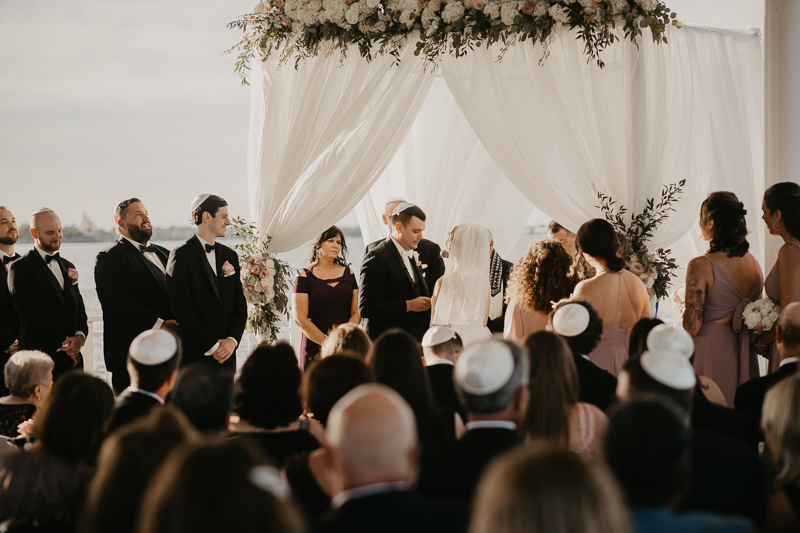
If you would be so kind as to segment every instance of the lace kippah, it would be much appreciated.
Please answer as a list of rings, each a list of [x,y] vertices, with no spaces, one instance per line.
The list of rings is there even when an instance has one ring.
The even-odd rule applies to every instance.
[[[694,387],[696,383],[696,377],[692,366],[686,357],[681,354],[669,350],[659,349],[644,352],[640,358],[640,363],[643,369],[651,378],[665,386],[678,390],[688,390]]]
[[[176,354],[178,347],[177,342],[174,335],[164,330],[158,329],[154,329],[145,331],[136,337],[131,344],[129,351],[131,359],[141,364],[151,366],[161,364],[169,360]]]
[[[509,347],[501,342],[493,340],[487,340],[474,343],[465,350],[458,359],[455,365],[454,380],[457,386],[465,392],[479,396],[487,395],[499,390],[508,383],[514,373],[515,365],[514,357]]]
[[[648,334],[646,342],[648,350],[668,350],[682,355],[688,359],[694,352],[694,343],[690,334],[682,328],[675,328],[665,324],[661,324],[653,328]]]
[[[396,206],[392,213],[392,217],[399,215],[401,213],[407,209],[411,207],[415,207],[417,205],[409,202],[402,202]]]
[[[197,208],[201,206],[203,202],[209,198],[210,194],[203,193],[199,195],[194,198],[190,204],[190,213],[193,213]]]

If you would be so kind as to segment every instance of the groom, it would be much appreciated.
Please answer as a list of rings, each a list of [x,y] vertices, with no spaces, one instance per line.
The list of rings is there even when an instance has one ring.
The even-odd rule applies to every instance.
[[[426,216],[420,208],[413,204],[403,202],[396,206],[392,213],[392,231],[390,236],[373,247],[366,255],[361,266],[359,302],[359,308],[367,332],[373,340],[390,328],[401,328],[420,341],[430,323],[430,292],[420,269],[421,264],[413,254],[422,239]]]

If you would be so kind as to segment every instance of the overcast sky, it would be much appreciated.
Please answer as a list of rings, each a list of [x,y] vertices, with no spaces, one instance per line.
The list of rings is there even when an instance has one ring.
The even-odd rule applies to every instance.
[[[226,23],[251,10],[256,0],[145,0],[46,2],[39,0],[1,0],[0,5],[0,205],[7,205],[21,222],[38,207],[47,206],[57,211],[66,225],[79,223],[83,210],[100,227],[111,227],[112,208],[122,199],[136,195],[145,202],[156,226],[186,224],[190,199],[199,192],[212,192],[227,198],[232,214],[248,215],[246,183],[246,157],[249,111],[249,91],[232,71],[235,58],[221,54],[239,38],[238,32],[226,29]],[[726,28],[764,27],[764,0],[666,0],[682,21]],[[345,220],[354,226],[356,218],[352,215]]]

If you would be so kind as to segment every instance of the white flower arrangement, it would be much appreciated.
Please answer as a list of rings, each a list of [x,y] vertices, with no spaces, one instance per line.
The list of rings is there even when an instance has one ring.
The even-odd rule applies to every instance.
[[[413,36],[419,35],[415,53],[436,64],[444,53],[460,57],[476,46],[503,43],[502,55],[514,42],[529,40],[547,47],[563,26],[578,30],[578,38],[584,41],[586,54],[602,68],[603,64],[600,54],[606,47],[622,38],[636,42],[644,27],[649,27],[654,41],[666,43],[665,30],[667,25],[683,26],[661,0],[314,0],[263,0],[254,7],[252,12],[231,23],[228,27],[241,29],[245,36],[229,51],[238,50],[239,56],[235,68],[245,84],[249,61],[255,59],[265,60],[280,49],[282,65],[294,56],[296,61],[337,50],[344,56],[351,45],[356,45],[361,55],[369,61],[374,55],[391,54],[399,61],[401,47]],[[613,31],[620,26],[624,37]]]
[[[674,288],[671,294],[671,300],[675,309],[679,311],[685,309],[686,301],[686,287],[685,283]]]
[[[781,309],[779,305],[769,298],[763,298],[748,304],[745,308],[742,316],[744,325],[749,329],[754,331],[759,335],[765,331],[769,331],[778,319]]]

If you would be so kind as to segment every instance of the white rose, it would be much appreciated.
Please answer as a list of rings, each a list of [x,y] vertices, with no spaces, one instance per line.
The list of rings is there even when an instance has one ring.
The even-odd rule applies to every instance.
[[[410,26],[412,25],[416,18],[417,12],[416,10],[406,10],[401,13],[399,20],[399,22]]]
[[[651,12],[656,8],[658,4],[658,0],[637,0],[637,2],[645,11],[649,11]]]
[[[539,17],[547,14],[550,7],[550,3],[546,1],[540,1],[536,3],[532,16]]]
[[[267,6],[262,2],[258,4],[253,8],[253,13],[263,13],[268,11],[269,7]]]
[[[379,5],[380,1],[381,0],[366,0],[366,5],[371,9],[375,9]]]
[[[513,25],[516,17],[519,13],[518,9],[515,5],[508,3],[502,5],[501,10],[501,18],[502,22],[508,26]]]
[[[744,317],[744,323],[748,329],[756,329],[759,325],[761,321],[759,313],[747,313]]]
[[[352,25],[358,24],[359,20],[359,11],[358,7],[354,5],[345,13],[345,18],[348,23]]]
[[[566,7],[559,5],[554,5],[549,8],[549,13],[552,18],[557,22],[562,23],[568,23],[569,21],[568,9]]]
[[[771,329],[775,322],[774,320],[768,317],[763,319],[761,323],[763,327],[764,330],[766,331]]]

